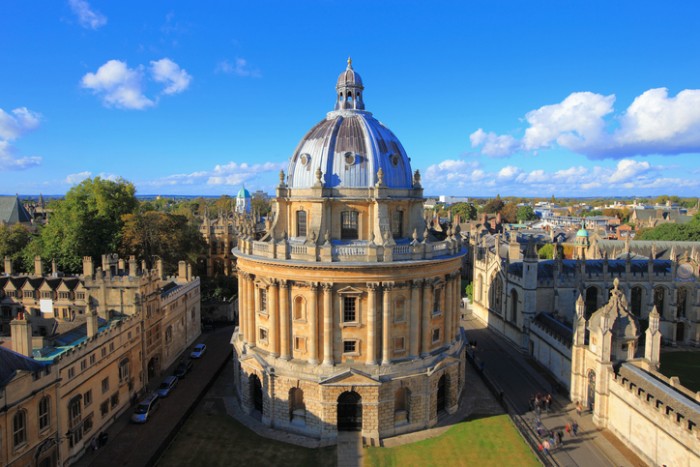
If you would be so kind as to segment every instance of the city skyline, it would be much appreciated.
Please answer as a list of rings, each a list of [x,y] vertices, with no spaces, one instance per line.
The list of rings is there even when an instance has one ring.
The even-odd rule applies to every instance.
[[[700,185],[700,91],[697,84],[700,37],[694,22],[700,8],[677,1],[662,7],[640,2],[591,2],[562,5],[554,2],[519,3],[444,2],[429,10],[422,2],[357,2],[350,11],[344,2],[317,1],[294,4],[275,2],[235,6],[206,3],[196,8],[184,2],[112,3],[97,1],[70,0],[45,4],[32,1],[9,3],[0,22],[0,42],[7,45],[0,62],[0,169],[4,171],[3,194],[61,194],[88,176],[122,177],[134,183],[140,195],[235,195],[243,183],[250,190],[272,191],[301,137],[333,108],[335,81],[349,55],[364,81],[366,108],[398,136],[422,177],[425,193],[465,196],[650,196],[662,194],[697,196]]]

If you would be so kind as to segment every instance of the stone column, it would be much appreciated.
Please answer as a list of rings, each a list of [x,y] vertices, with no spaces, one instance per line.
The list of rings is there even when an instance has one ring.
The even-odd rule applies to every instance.
[[[239,331],[239,336],[245,341],[247,336],[246,335],[247,314],[247,310],[246,295],[245,273],[239,271],[238,274],[238,309]]]
[[[310,284],[311,294],[311,298],[309,306],[309,316],[310,338],[310,354],[309,363],[313,365],[318,364],[318,312],[317,308],[318,296],[318,283],[314,282]]]
[[[422,285],[422,281],[418,280],[414,280],[412,283],[411,298],[411,305],[409,325],[410,326],[409,341],[409,354],[411,358],[418,356],[420,353],[420,330],[421,326],[420,315],[420,289]]]
[[[290,310],[288,281],[284,280],[280,280],[279,288],[280,300],[280,358],[287,360],[290,360]]]
[[[422,338],[421,357],[427,357],[430,351],[431,345],[431,325],[432,309],[432,284],[430,281],[426,280],[423,285],[422,328]]]
[[[461,321],[461,306],[462,302],[461,295],[461,276],[459,272],[455,274],[455,278],[453,282],[454,293],[453,304],[454,309],[453,314],[454,319],[453,320],[452,340],[455,340],[459,334],[459,330]]]
[[[391,291],[394,284],[393,282],[383,282],[383,305],[382,312],[383,310],[382,331],[382,365],[388,365],[391,360],[391,353],[392,349],[391,342],[391,322],[392,318],[391,313],[391,300],[392,296]]]
[[[269,323],[269,349],[273,357],[279,357],[279,335],[278,326],[279,306],[278,281],[273,279],[268,289],[269,301],[268,309]]]
[[[443,305],[445,315],[444,320],[444,343],[449,345],[452,340],[452,316],[453,310],[452,301],[453,282],[451,274],[447,276],[445,287],[444,307]]]
[[[248,334],[247,338],[249,345],[254,346],[256,345],[256,310],[255,306],[256,302],[254,281],[252,275],[248,275],[246,278],[247,286],[247,290],[246,294],[247,304],[248,321],[246,328]]]
[[[378,283],[367,283],[368,295],[367,327],[367,357],[366,364],[371,365],[376,365],[376,298]]]
[[[333,366],[334,362],[333,347],[333,314],[332,310],[333,306],[332,299],[333,283],[323,283],[323,307],[324,325],[323,334],[324,344],[323,365],[328,366]]]

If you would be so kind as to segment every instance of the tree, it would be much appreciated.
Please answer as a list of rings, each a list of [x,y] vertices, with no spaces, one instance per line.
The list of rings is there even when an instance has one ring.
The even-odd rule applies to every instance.
[[[465,288],[465,293],[470,303],[473,303],[473,282],[470,282]]]
[[[25,249],[29,244],[32,238],[32,233],[30,229],[24,225],[20,224],[8,225],[0,224],[0,259],[8,257],[12,260],[13,264],[19,267],[19,270],[27,270],[27,264],[24,260],[23,254]]]
[[[524,222],[537,220],[537,216],[534,211],[532,207],[528,205],[518,207],[517,212],[517,216],[518,222]]]
[[[553,259],[554,250],[554,246],[550,243],[547,243],[540,247],[538,251],[538,257],[541,259]]]
[[[259,193],[255,193],[251,200],[251,205],[252,211],[257,213],[265,217],[271,210],[271,205],[269,201],[266,197]]]
[[[487,201],[483,208],[483,212],[490,214],[496,213],[501,211],[506,204],[501,200],[500,195],[497,195],[496,198],[491,199]]]
[[[52,206],[53,211],[48,224],[42,229],[39,237],[33,240],[28,249],[46,258],[55,259],[61,269],[68,272],[79,272],[82,265],[82,257],[87,256],[97,258],[103,254],[116,251],[118,247],[123,215],[134,212],[138,207],[133,184],[122,179],[114,181],[97,177],[93,179],[89,178],[69,190],[64,199],[54,202]]]
[[[473,204],[464,202],[460,202],[452,205],[450,209],[453,215],[459,215],[463,221],[476,219],[477,215],[477,209]]]
[[[516,203],[512,202],[508,202],[500,211],[502,221],[508,223],[514,223],[518,221],[517,214],[518,208]]]
[[[121,233],[120,254],[125,257],[132,255],[151,261],[156,257],[162,259],[165,272],[172,273],[176,271],[179,260],[187,260],[192,264],[196,264],[198,257],[205,252],[206,244],[197,226],[189,222],[185,216],[153,211],[127,214],[123,217],[124,224]]]

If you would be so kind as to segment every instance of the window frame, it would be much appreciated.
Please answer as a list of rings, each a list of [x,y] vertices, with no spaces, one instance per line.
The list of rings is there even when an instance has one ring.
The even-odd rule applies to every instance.
[[[354,210],[347,211],[342,211],[340,214],[340,219],[341,239],[346,240],[355,240],[359,239],[359,212]]]
[[[343,349],[342,355],[347,357],[348,356],[360,356],[360,339],[343,339],[342,344],[343,344],[342,351]],[[353,348],[352,350],[346,350],[346,345],[352,344]]]
[[[306,237],[308,230],[308,219],[307,212],[302,209],[296,211],[296,231],[297,237]]]
[[[41,432],[49,428],[51,423],[51,411],[50,396],[45,396],[40,399],[38,409],[38,423],[39,431]]]

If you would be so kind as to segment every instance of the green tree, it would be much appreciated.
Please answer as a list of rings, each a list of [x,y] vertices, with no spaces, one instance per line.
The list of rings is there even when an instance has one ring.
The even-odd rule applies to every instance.
[[[473,282],[470,282],[465,288],[465,293],[470,303],[473,303]]]
[[[265,217],[271,210],[271,205],[268,199],[264,196],[256,192],[252,197],[251,202],[251,207],[253,212],[256,212]]]
[[[510,202],[505,204],[501,210],[500,210],[502,221],[508,223],[514,223],[518,221],[517,213],[518,207],[515,202]]]
[[[32,241],[27,251],[36,253],[46,258],[55,259],[61,269],[67,272],[80,272],[83,256],[98,257],[105,253],[117,251],[123,215],[134,212],[138,207],[133,184],[122,179],[114,181],[96,177],[93,179],[89,178],[69,190],[63,200],[56,201],[52,206],[53,211],[48,223],[41,231],[40,237]]]
[[[493,214],[501,211],[506,204],[501,200],[500,195],[497,195],[496,198],[491,199],[487,201],[483,208],[483,212],[490,214]]]
[[[517,216],[518,222],[522,222],[531,221],[537,220],[537,216],[534,211],[532,207],[528,205],[518,207],[517,212]]]
[[[156,257],[162,258],[165,272],[170,274],[176,271],[179,260],[188,260],[192,265],[196,264],[198,257],[205,253],[206,245],[204,239],[195,224],[189,222],[185,216],[155,211],[149,211],[140,213],[126,214],[123,218],[124,223],[121,233],[119,253],[124,257],[131,255],[152,261]]]
[[[477,215],[477,209],[473,204],[464,202],[460,202],[452,205],[449,209],[453,215],[459,215],[463,221],[468,220],[472,220],[476,219]]]
[[[32,233],[30,229],[24,225],[20,224],[8,225],[0,224],[0,259],[7,257],[11,259],[15,268],[23,271],[27,271],[27,264],[24,259],[24,251],[30,243],[32,239]]]
[[[538,249],[538,257],[541,259],[553,259],[554,247],[551,243],[547,243]]]

